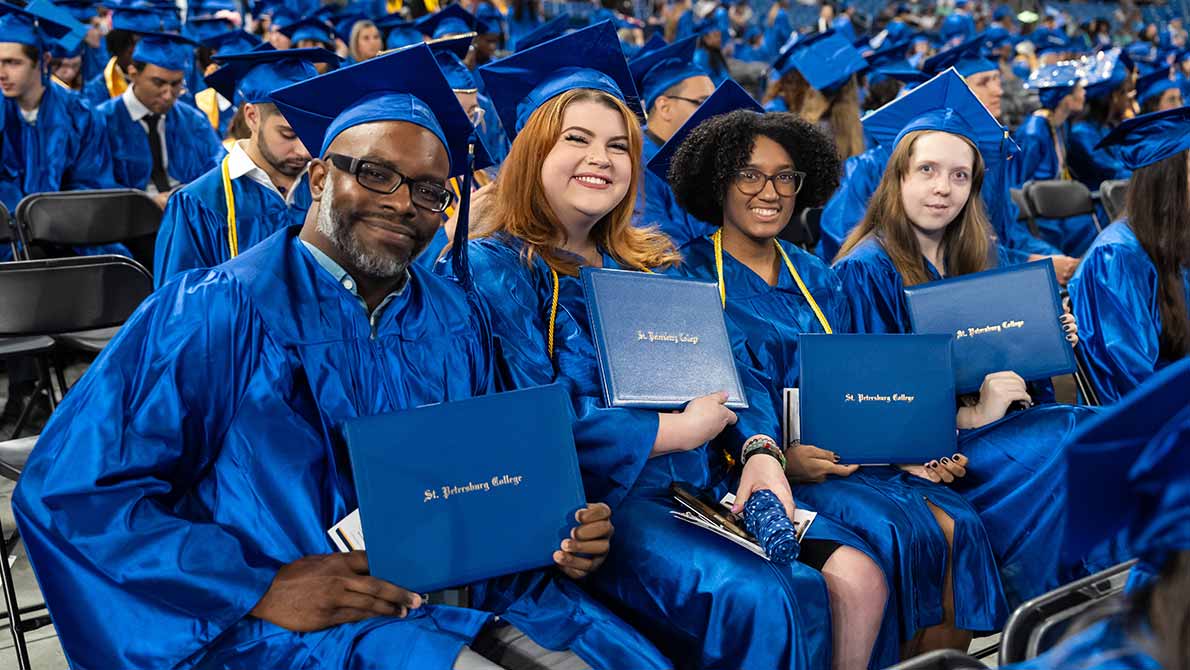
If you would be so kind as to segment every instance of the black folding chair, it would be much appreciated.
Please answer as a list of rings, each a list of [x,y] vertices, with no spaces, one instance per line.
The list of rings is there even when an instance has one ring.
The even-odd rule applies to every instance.
[[[987,670],[988,667],[979,660],[955,650],[940,650],[926,653],[904,661],[885,670]]]
[[[24,260],[28,260],[38,255],[62,255],[57,251],[69,247],[84,247],[122,243],[143,267],[152,268],[156,235],[161,223],[162,211],[148,195],[136,189],[103,190],[32,194],[21,200],[16,211],[16,226],[25,250]],[[111,328],[60,334],[54,339],[64,347],[90,352],[98,352],[114,337],[116,330]]]
[[[1108,180],[1101,183],[1099,191],[1100,199],[1110,220],[1115,221],[1121,218],[1125,212],[1125,201],[1129,180]]]
[[[1089,189],[1080,182],[1071,180],[1044,180],[1026,182],[1022,189],[1024,198],[1033,216],[1050,219],[1065,219],[1078,216],[1091,215],[1097,230],[1102,230],[1103,226],[1098,215],[1094,197]]]
[[[102,255],[0,263],[0,332],[0,338],[50,337],[62,333],[112,327],[123,323],[152,291],[152,280],[147,270],[137,262],[122,256]],[[24,636],[28,632],[49,624],[48,614],[22,620],[22,615],[43,611],[45,605],[21,608],[17,600],[8,558],[20,536],[15,532],[6,538],[0,527],[0,571],[6,608],[3,618],[7,619],[20,669],[29,670],[29,661]],[[36,436],[0,442],[0,475],[16,482],[36,442]],[[61,397],[67,389],[60,365],[57,369]],[[47,391],[53,408],[55,400],[53,385],[46,374]]]
[[[1040,233],[1029,205],[1021,189],[1010,189],[1010,195],[1011,199],[1018,208],[1017,221],[1025,221],[1030,232],[1035,237],[1040,237]]]
[[[779,235],[780,238],[808,251],[812,251],[820,238],[821,234],[821,223],[822,207],[804,209],[799,216],[792,219]]]
[[[998,664],[1002,666],[1022,662],[1035,657],[1056,645],[1067,631],[1075,618],[1093,607],[1107,604],[1110,600],[1121,596],[1129,571],[1137,561],[1133,560],[1063,586],[1019,606],[1010,617],[1002,633]]]

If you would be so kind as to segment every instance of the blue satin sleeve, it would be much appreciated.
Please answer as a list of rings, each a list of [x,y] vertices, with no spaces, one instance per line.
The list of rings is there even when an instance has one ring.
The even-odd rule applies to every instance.
[[[1009,250],[1015,262],[1026,262],[1029,255],[1035,254],[1045,256],[1062,254],[1058,248],[1032,235],[1026,223],[1020,219],[1020,209],[1011,197],[1008,180],[1008,166],[1001,166],[999,174],[987,175],[982,191],[990,220],[1002,246]]]
[[[835,264],[834,268],[840,279],[848,304],[855,332],[862,333],[908,333],[908,318],[904,303],[902,278],[886,258],[858,258],[850,254]]]
[[[1117,152],[1113,148],[1095,149],[1096,144],[1107,134],[1108,130],[1097,128],[1087,121],[1074,123],[1071,130],[1068,149],[1068,162],[1072,171],[1091,190],[1098,190],[1103,181],[1130,178],[1132,171],[1125,167]]]
[[[844,175],[839,187],[824,208],[821,219],[821,237],[816,249],[817,255],[829,264],[836,257],[848,233],[858,225],[865,215],[869,199],[880,183],[888,157],[887,152],[878,146],[859,155],[848,158],[844,164]]]
[[[1020,152],[1013,160],[1008,162],[1010,186],[1018,188],[1031,179],[1050,179],[1055,177],[1052,167],[1040,173],[1039,170],[1048,155],[1053,153],[1053,142],[1048,132],[1048,122],[1040,117],[1032,116],[1025,120],[1014,135],[1014,139],[1020,147]]]
[[[170,197],[164,210],[161,226],[158,231],[154,255],[154,282],[156,287],[162,286],[177,274],[190,269],[213,267],[220,261],[215,245],[226,245],[228,241],[221,239],[212,239],[211,231],[226,229],[226,224],[218,219],[215,213],[185,187]]]
[[[173,667],[246,615],[268,588],[280,565],[254,550],[240,530],[205,521],[201,500],[189,492],[199,484],[214,485],[206,478],[250,378],[251,368],[238,362],[257,359],[264,344],[262,334],[232,306],[241,300],[226,283],[202,281],[202,274],[191,274],[149,297],[65,399],[41,435],[14,494],[14,510],[63,644],[70,657],[94,659],[96,667]],[[113,620],[97,626],[91,608],[71,606],[81,592],[92,603],[102,602]],[[152,622],[152,635],[134,634],[146,622]],[[175,309],[185,294],[187,311]]]
[[[637,208],[638,217],[634,224],[642,226],[657,226],[670,237],[676,247],[680,247],[693,239],[706,235],[713,231],[714,227],[688,214],[676,201],[676,197],[668,183],[660,177],[650,172],[645,172]]]
[[[66,160],[66,169],[62,178],[60,190],[108,189],[117,187],[113,174],[113,160],[107,140],[103,119],[91,109],[87,108],[80,100],[75,100],[69,109],[77,134],[77,141],[73,144],[74,155],[64,159],[56,156],[44,157],[51,160]]]
[[[1157,278],[1155,268],[1142,249],[1117,245],[1096,245],[1084,258],[1070,283],[1069,290],[1079,329],[1080,346],[1086,354],[1087,370],[1103,404],[1115,402],[1155,373],[1159,363],[1161,322],[1157,305]]]

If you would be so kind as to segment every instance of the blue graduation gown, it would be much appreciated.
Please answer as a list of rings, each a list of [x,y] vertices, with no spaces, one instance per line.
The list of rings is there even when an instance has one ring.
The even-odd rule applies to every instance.
[[[1051,590],[1084,572],[1083,565],[1062,565],[1052,539],[1061,536],[1063,521],[1065,462],[1062,449],[1057,447],[1082,421],[1094,416],[1093,408],[1043,403],[1025,411],[1010,412],[1002,419],[977,429],[959,431],[959,450],[970,459],[966,477],[951,485],[978,511],[994,548],[1008,599],[1012,606]],[[870,237],[834,265],[849,303],[856,332],[883,333],[911,333],[902,278],[878,241]],[[941,278],[936,269],[923,259],[931,278]],[[1001,251],[999,264],[1007,263]]]
[[[294,633],[248,615],[281,566],[303,556],[335,552],[325,530],[358,506],[338,425],[346,419],[474,396],[490,389],[490,342],[481,317],[457,286],[415,267],[408,285],[371,322],[360,301],[326,272],[298,240],[296,226],[275,235],[218,269],[183,273],[148,299],[69,394],[42,434],[14,495],[14,511],[66,655],[75,668],[450,668],[459,651],[496,612],[547,648],[569,647],[595,668],[667,667],[653,648],[575,585],[552,571],[524,573],[477,586],[474,609],[426,605],[404,619],[376,617],[311,633]],[[425,445],[404,445],[413,454]]]
[[[106,48],[106,38],[102,37],[98,47],[92,47],[84,42],[82,52],[81,76],[84,83],[88,82],[97,75],[101,75],[110,57]]]
[[[1111,131],[1111,127],[1086,119],[1075,122],[1072,126],[1070,134],[1068,162],[1073,175],[1094,192],[1099,189],[1103,181],[1131,178],[1131,170],[1125,167],[1119,155],[1118,147],[1094,148]]]
[[[839,520],[871,545],[890,584],[890,615],[885,624],[893,629],[891,657],[877,668],[897,663],[898,641],[910,639],[917,630],[942,622],[942,586],[948,545],[925,501],[933,502],[956,520],[954,575],[957,625],[962,629],[993,630],[1005,614],[1004,597],[990,542],[974,509],[955,491],[893,468],[865,467],[847,478],[831,477],[824,483],[798,485],[794,490],[798,503]],[[723,265],[728,320],[745,334],[749,352],[772,381],[769,402],[781,408],[783,388],[799,387],[799,335],[826,332],[782,263],[777,285],[773,287],[725,251]],[[851,331],[849,307],[836,274],[816,257],[786,242],[781,243],[835,333]],[[712,241],[702,237],[683,248],[683,272],[696,278],[717,283]]]
[[[688,214],[677,202],[675,194],[666,180],[646,169],[639,187],[633,222],[636,226],[657,226],[673,240],[675,246],[679,247],[691,240],[713,232],[713,226],[699,220]],[[661,147],[647,132],[642,141],[642,164],[646,164],[654,157]]]
[[[778,96],[763,105],[766,112],[789,112],[788,105],[783,97]]]
[[[1014,138],[1022,151],[1009,165],[1011,171],[1010,184],[1019,189],[1026,181],[1061,179],[1068,178],[1060,172],[1057,149],[1050,131],[1049,121],[1043,117],[1035,114],[1028,117],[1015,132]],[[1068,256],[1081,257],[1098,232],[1090,215],[1085,215],[1061,220],[1034,218],[1043,239],[1060,249]],[[1069,147],[1071,143],[1066,140],[1067,128],[1059,129],[1059,141]]]
[[[180,102],[173,105],[165,118],[165,142],[167,154],[167,173],[183,184],[193,181],[217,166],[226,152],[205,115],[193,106]],[[115,181],[121,186],[143,190],[149,185],[152,161],[147,132],[140,122],[133,121],[122,98],[114,98],[99,106],[98,111],[106,126],[109,145],[113,156]]]
[[[494,339],[507,364],[504,383],[518,387],[558,381],[569,389],[575,411],[574,433],[587,496],[611,504],[617,529],[607,561],[588,583],[604,597],[617,602],[619,611],[681,667],[765,669],[828,667],[831,657],[829,603],[821,574],[800,563],[777,567],[710,533],[672,518],[668,486],[678,480],[694,490],[712,489],[719,495],[727,488],[713,480],[711,449],[706,445],[690,451],[648,458],[658,430],[658,412],[606,406],[582,288],[576,277],[560,277],[554,357],[548,353],[547,337],[552,291],[549,269],[539,257],[525,264],[519,241],[502,236],[471,241],[469,249],[474,276],[491,314]],[[725,431],[738,451],[741,437],[770,432],[777,419],[764,402],[752,402],[749,410],[739,412],[739,422]],[[740,367],[749,398],[767,393],[755,370]],[[605,256],[605,267],[615,267],[615,261]]]
[[[1118,221],[1103,231],[1088,251],[1070,283],[1069,288],[1074,311],[1078,321],[1080,342],[1086,354],[1087,370],[1103,404],[1114,403],[1158,371],[1173,362],[1161,356],[1159,341],[1162,323],[1158,300],[1157,270],[1126,221]],[[1183,269],[1183,282],[1188,306],[1190,304],[1190,270]]]
[[[794,30],[794,26],[788,11],[781,7],[774,16],[772,24],[765,31],[765,45],[770,60],[775,59],[780,49],[789,38]]]
[[[865,215],[869,201],[879,185],[890,157],[886,149],[877,144],[861,154],[848,158],[844,164],[844,173],[839,187],[825,206],[821,219],[821,236],[815,252],[823,259],[830,263],[838,253],[846,237],[859,223]],[[991,224],[1001,244],[1007,251],[1009,259],[1022,263],[1030,254],[1053,255],[1061,253],[1058,249],[1032,235],[1024,223],[1018,220],[1019,211],[1008,193],[1007,175],[1000,171],[986,174],[981,191]]]
[[[154,258],[154,283],[159,287],[180,272],[193,269],[214,267],[230,258],[227,206],[223,187],[221,166],[217,166],[201,177],[182,188],[169,199],[157,237]],[[241,253],[283,228],[303,222],[311,201],[307,175],[293,184],[295,191],[292,205],[288,205],[279,194],[244,175],[231,181],[235,204],[238,247]]]
[[[499,116],[490,98],[482,94],[478,94],[478,103],[484,110],[484,116],[479,129],[481,140],[495,166],[501,164],[507,156],[510,149],[510,143],[500,121]]]
[[[1001,666],[1002,670],[1160,670],[1164,666],[1151,655],[1154,643],[1150,638],[1152,632],[1146,624],[1131,631],[1125,621],[1117,616],[1096,622],[1067,639],[1052,649],[1030,660],[1006,666]]]

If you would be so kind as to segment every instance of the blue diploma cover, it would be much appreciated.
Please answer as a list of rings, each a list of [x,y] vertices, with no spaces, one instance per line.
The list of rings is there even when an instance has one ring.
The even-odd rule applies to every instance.
[[[844,464],[920,464],[956,452],[956,408],[951,336],[940,335],[838,334],[809,334],[801,336],[800,401],[801,442],[836,452]]]
[[[606,401],[610,406],[661,409],[678,409],[695,398],[719,391],[728,391],[729,397],[726,407],[738,409],[748,406],[736,366],[717,287],[714,283],[631,271],[582,268],[581,273]]]
[[[575,524],[574,513],[586,505],[572,433],[573,417],[568,394],[554,384],[345,421],[343,431],[351,459],[371,574],[414,592],[424,593],[552,564],[552,555]]]
[[[1059,320],[1062,310],[1052,263],[1049,259],[922,284],[905,289],[911,325],[914,333],[953,334],[957,390],[961,393],[978,391],[986,374],[1008,370],[1015,372],[1029,382],[1075,371],[1074,350],[1065,339]]]

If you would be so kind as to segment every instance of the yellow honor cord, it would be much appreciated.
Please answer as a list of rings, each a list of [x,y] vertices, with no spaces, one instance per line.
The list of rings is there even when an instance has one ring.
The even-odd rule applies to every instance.
[[[833,330],[821,309],[796,270],[789,256],[775,238],[773,241],[791,276],[822,326],[826,334],[833,334]],[[718,285],[722,306],[726,308],[726,296],[723,265],[722,228],[715,232],[712,236]]]
[[[554,350],[555,328],[556,319],[559,300],[560,280],[557,271],[550,267],[552,282],[552,298],[548,328],[548,354],[551,360],[553,359]]]
[[[228,238],[229,257],[234,258],[238,256],[238,235],[236,223],[235,203],[229,169],[230,155],[223,159],[221,168],[222,178],[222,182],[227,210]]]

